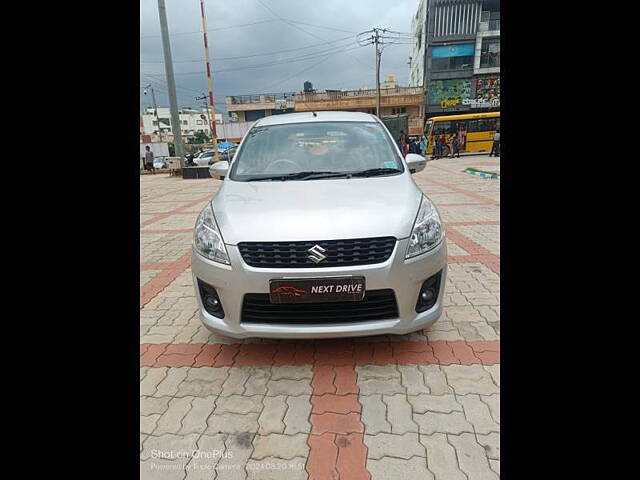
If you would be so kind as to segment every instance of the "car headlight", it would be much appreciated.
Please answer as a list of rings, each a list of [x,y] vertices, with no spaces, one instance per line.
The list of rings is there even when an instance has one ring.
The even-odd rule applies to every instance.
[[[229,265],[231,264],[224,244],[222,236],[218,228],[212,209],[211,202],[207,204],[198,217],[194,233],[194,243],[198,252],[204,256],[214,261]]]
[[[405,258],[410,258],[426,252],[434,248],[443,239],[443,230],[442,223],[437,210],[431,201],[425,196],[423,196],[421,202],[419,210],[410,237],[407,252]]]

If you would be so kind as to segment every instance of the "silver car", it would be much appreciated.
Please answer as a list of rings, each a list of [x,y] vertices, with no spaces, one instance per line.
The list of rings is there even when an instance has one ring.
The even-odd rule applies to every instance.
[[[425,169],[425,158],[411,153],[404,159],[384,124],[374,115],[354,112],[311,112],[269,116],[258,120],[246,134],[231,165],[222,160],[211,167],[212,175],[225,181],[197,218],[192,249],[192,273],[201,320],[209,330],[229,337],[314,338],[343,337],[380,334],[404,334],[431,326],[441,315],[447,268],[447,250],[442,220],[434,203],[417,187],[410,174]]]

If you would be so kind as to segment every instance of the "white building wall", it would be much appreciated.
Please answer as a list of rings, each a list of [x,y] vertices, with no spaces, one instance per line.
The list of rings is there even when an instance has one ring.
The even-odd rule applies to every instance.
[[[424,77],[425,50],[426,46],[426,24],[427,6],[428,0],[420,0],[416,13],[413,18],[411,29],[413,36],[413,42],[411,50],[411,68],[409,82],[409,87],[415,87],[422,86]]]
[[[207,120],[201,120],[200,115],[206,115],[206,109],[200,110],[193,110],[179,114],[181,124],[182,134],[187,136],[192,134],[191,131],[196,132],[201,130],[210,135],[210,126]],[[153,124],[156,120],[153,108],[147,108],[142,115],[143,126],[144,134],[153,135],[153,132],[158,130],[158,126]],[[158,117],[161,119],[171,119],[170,108],[158,107]],[[222,123],[222,113],[216,113],[216,124],[219,125]],[[161,122],[161,126],[164,132],[171,128]]]

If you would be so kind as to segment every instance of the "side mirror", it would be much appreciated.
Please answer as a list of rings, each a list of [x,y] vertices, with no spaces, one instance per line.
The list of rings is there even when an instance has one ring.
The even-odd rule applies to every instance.
[[[210,166],[209,170],[211,177],[216,179],[223,180],[227,175],[229,168],[229,162],[225,161],[219,161]]]
[[[422,171],[426,165],[426,159],[420,155],[412,153],[406,155],[405,160],[409,169],[412,174]]]

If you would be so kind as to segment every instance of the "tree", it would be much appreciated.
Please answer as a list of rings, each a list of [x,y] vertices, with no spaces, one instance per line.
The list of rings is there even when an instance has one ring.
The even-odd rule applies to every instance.
[[[198,131],[191,137],[189,139],[188,143],[193,144],[202,144],[207,143],[210,141],[209,137],[206,133],[202,131]]]

